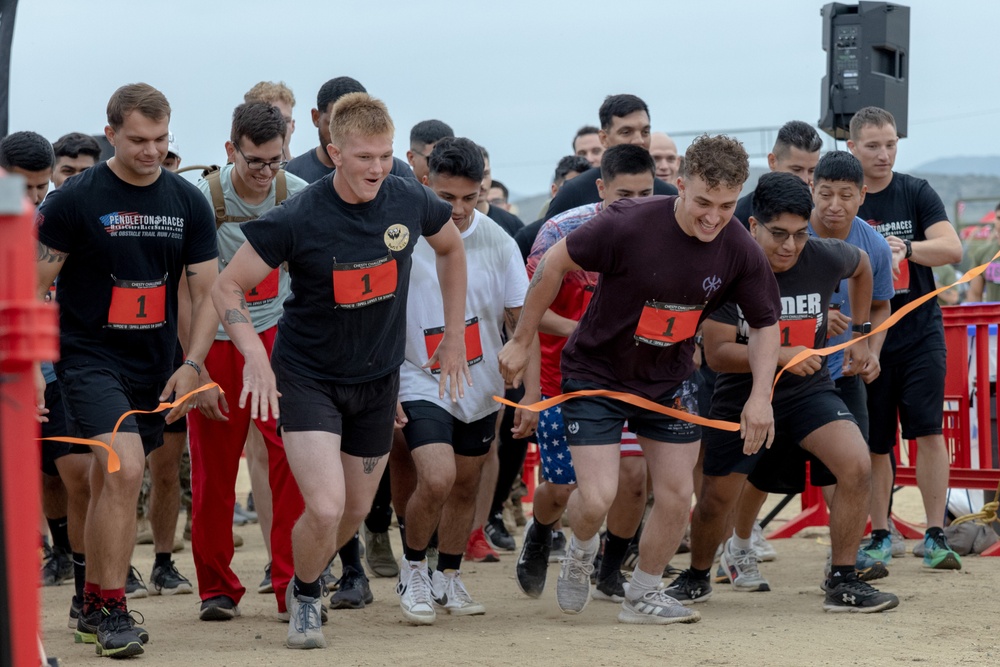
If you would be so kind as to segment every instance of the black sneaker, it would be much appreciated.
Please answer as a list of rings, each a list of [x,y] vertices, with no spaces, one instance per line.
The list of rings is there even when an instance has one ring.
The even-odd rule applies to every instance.
[[[689,570],[683,570],[664,590],[670,596],[676,599],[685,605],[706,601],[711,597],[712,589],[709,577],[699,580],[692,577]]]
[[[149,593],[153,595],[162,595],[191,594],[193,590],[191,582],[181,575],[176,568],[172,560],[168,566],[162,566],[154,565],[151,575],[150,581],[151,589]]]
[[[514,539],[508,532],[503,522],[502,514],[494,514],[489,519],[484,527],[484,531],[487,541],[493,549],[500,551],[505,551],[512,552],[516,550],[516,543]]]
[[[257,592],[263,594],[273,593],[274,591],[271,574],[271,563],[269,562],[266,566],[264,572],[264,577],[258,587]]]
[[[625,592],[624,587],[628,582],[621,570],[614,570],[609,576],[603,579],[599,579],[592,594],[592,598],[596,600],[604,600],[619,603],[624,601],[625,597]]]
[[[207,621],[227,621],[239,616],[241,613],[239,608],[236,604],[233,599],[225,595],[218,595],[202,601],[199,616],[200,620]]]
[[[350,566],[345,566],[342,577],[338,580],[336,592],[331,595],[331,609],[361,609],[374,601],[367,576],[363,573]]]
[[[638,540],[634,540],[629,543],[622,562],[622,569],[625,571],[633,571],[638,562]]]
[[[75,594],[71,600],[71,606],[69,614],[68,628],[74,631],[77,627],[78,621],[82,610],[82,602]]]
[[[74,577],[74,572],[72,559],[71,555],[54,548],[45,545],[44,550],[43,563],[41,571],[41,586],[56,586]]]
[[[871,613],[889,610],[898,606],[900,600],[893,594],[879,591],[853,574],[845,577],[835,585],[831,584],[832,580],[827,580],[824,588],[827,592],[823,605],[824,611],[833,612]]]
[[[102,610],[102,618],[97,632],[96,655],[117,658],[126,658],[144,653],[143,642],[133,627],[133,620],[128,613],[119,609]]]
[[[524,530],[524,540],[518,560],[515,567],[515,579],[520,590],[529,597],[536,598],[540,597],[544,589],[552,544],[552,533],[546,541],[533,540],[533,530],[534,520],[530,519]]]
[[[146,598],[148,595],[148,590],[141,576],[136,568],[132,565],[127,576],[125,588],[127,599],[135,599]]]
[[[76,628],[74,635],[74,639],[75,643],[93,644],[97,642],[97,636],[98,628],[103,617],[101,610],[98,609],[91,613],[86,615],[81,612],[77,619]]]

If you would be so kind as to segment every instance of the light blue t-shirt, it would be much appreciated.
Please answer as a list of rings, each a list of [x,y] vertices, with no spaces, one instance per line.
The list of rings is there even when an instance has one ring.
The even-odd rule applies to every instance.
[[[873,290],[872,301],[889,300],[896,294],[893,285],[891,250],[885,238],[859,217],[855,217],[848,235],[844,241],[863,250],[868,254],[873,274]],[[844,279],[835,293],[831,297],[831,305],[840,307],[840,311],[847,317],[851,317],[848,287],[848,279]],[[836,381],[842,376],[843,351],[839,351],[827,357],[831,378]],[[852,333],[850,328],[838,336],[830,337],[826,343],[830,347],[851,340]],[[808,229],[811,235],[817,236],[810,222]],[[859,324],[852,320],[851,324]]]

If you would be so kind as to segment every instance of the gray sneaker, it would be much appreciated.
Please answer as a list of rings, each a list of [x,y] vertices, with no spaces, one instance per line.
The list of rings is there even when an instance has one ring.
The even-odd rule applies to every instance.
[[[760,523],[755,522],[752,532],[751,539],[751,544],[753,549],[756,553],[757,557],[760,562],[769,562],[775,560],[777,553],[773,545],[765,537]]]
[[[388,533],[372,533],[366,525],[362,524],[362,533],[366,550],[365,559],[369,569],[376,577],[396,577],[399,573],[399,566],[393,553]]]
[[[298,649],[326,648],[326,641],[321,628],[321,599],[294,594],[294,582],[290,582],[286,594],[286,604],[290,616],[286,644],[287,648]]]
[[[618,616],[618,622],[629,624],[654,624],[693,623],[700,620],[700,613],[684,606],[676,599],[665,592],[663,588],[659,587],[644,594],[636,600],[631,600],[626,597],[622,604],[622,608]]]
[[[593,560],[597,550],[588,552],[576,546],[577,542],[575,537],[570,540],[567,556],[562,560],[560,572],[557,582],[556,595],[558,605],[564,613],[577,614],[582,612],[590,599],[590,578],[594,570]]]
[[[732,537],[725,542],[720,561],[720,567],[724,569],[735,591],[751,592],[771,590],[767,580],[759,573],[757,555],[754,549],[746,550],[733,550]]]
[[[905,540],[902,534],[897,528],[890,517],[888,524],[890,532],[891,546],[891,555],[894,557],[906,555],[907,550]]]

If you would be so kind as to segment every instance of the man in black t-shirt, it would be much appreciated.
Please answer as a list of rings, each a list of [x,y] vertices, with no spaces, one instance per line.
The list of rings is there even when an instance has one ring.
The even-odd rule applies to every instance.
[[[888,520],[893,480],[891,455],[897,440],[897,426],[901,425],[901,438],[918,442],[917,477],[926,513],[927,529],[924,539],[924,567],[936,569],[961,569],[960,557],[950,548],[943,534],[949,473],[949,453],[942,434],[946,352],[941,311],[934,298],[907,315],[902,325],[888,330],[880,355],[882,374],[867,387],[870,422],[869,444],[873,457],[872,540],[864,549],[869,556],[888,563],[892,556]],[[925,180],[892,171],[899,143],[894,118],[887,110],[867,106],[852,117],[848,147],[863,165],[867,194],[858,214],[885,237],[892,251],[895,294],[891,301],[892,312],[935,289],[932,267],[962,261],[962,246],[939,197]]]
[[[441,363],[439,392],[456,400],[464,393],[460,380],[469,378],[463,337],[466,277],[464,248],[457,228],[449,224],[451,207],[413,179],[391,176],[393,125],[384,104],[362,92],[343,96],[333,107],[327,153],[337,169],[257,220],[241,225],[247,240],[220,276],[212,293],[227,334],[245,357],[244,386],[238,404],[250,404],[251,417],[278,418],[289,464],[305,501],[305,510],[292,532],[295,577],[288,591],[288,647],[317,648],[326,646],[320,625],[321,574],[334,552],[351,538],[368,512],[386,464],[396,415],[400,365],[404,359],[406,303],[412,250],[422,235],[435,251],[440,272],[445,328],[443,338],[429,363]],[[247,287],[258,284],[274,269],[287,262],[293,295],[286,301],[270,363],[243,300]]]
[[[823,142],[815,128],[802,121],[793,120],[786,123],[779,129],[773,149],[767,156],[768,166],[771,172],[785,172],[795,175],[808,185],[812,184],[813,175],[819,160]],[[752,203],[753,191],[740,198],[734,214],[742,222],[745,227],[749,228],[749,219],[752,213]]]
[[[730,138],[701,136],[688,148],[679,196],[618,200],[550,248],[536,267],[518,328],[499,356],[505,379],[517,386],[526,366],[529,347],[545,310],[553,302],[568,271],[587,270],[601,273],[594,296],[562,351],[562,391],[602,389],[632,394],[666,407],[697,415],[693,357],[695,331],[706,316],[731,300],[739,303],[747,317],[754,388],[739,417],[751,451],[764,446],[773,437],[773,419],[768,394],[778,356],[778,318],[780,311],[777,284],[760,249],[741,226],[730,224],[739,192],[749,173],[748,156],[740,143]],[[625,419],[641,444],[656,498],[640,542],[639,555],[618,619],[624,623],[660,624],[696,621],[701,617],[665,593],[661,586],[662,572],[682,539],[693,491],[692,471],[699,452],[700,427],[691,422],[607,398],[588,396],[569,400],[561,406],[578,485],[568,503],[573,534],[557,583],[557,601],[565,613],[580,613],[590,599],[590,576],[599,541],[598,533],[616,492],[620,454],[620,438]]]
[[[479,146],[486,166],[480,190],[480,195],[476,207],[480,212],[489,217],[513,238],[525,226],[519,217],[498,206],[491,204],[487,198],[492,184],[492,175],[489,154],[485,147]]]
[[[824,608],[828,611],[876,612],[899,605],[895,596],[877,591],[858,578],[854,561],[866,521],[870,494],[870,469],[865,442],[855,420],[836,392],[824,358],[813,355],[789,368],[779,380],[773,394],[776,439],[768,452],[745,445],[738,433],[712,429],[706,432],[703,484],[692,520],[692,556],[690,569],[680,574],[667,590],[686,604],[705,601],[712,595],[708,573],[748,474],[766,461],[798,456],[797,446],[817,456],[837,477],[838,485],[831,508],[832,570],[824,587],[827,592]],[[750,232],[764,252],[779,284],[782,307],[778,364],[783,367],[804,350],[824,348],[827,334],[827,307],[841,280],[847,278],[852,311],[856,322],[868,321],[872,290],[872,272],[866,253],[836,239],[809,238],[808,223],[813,204],[809,187],[793,175],[779,172],[763,175],[754,194]],[[731,421],[736,419],[751,390],[750,358],[744,313],[731,302],[710,316],[703,328],[707,361],[718,371],[710,418]],[[758,571],[751,530],[739,525],[722,549],[721,562],[736,590],[767,591],[771,588]],[[872,362],[867,340],[861,340],[844,351],[845,374],[862,374]]]
[[[600,107],[599,114],[601,129],[599,133],[600,140],[605,149],[618,144],[629,143],[643,146],[646,150],[650,150],[650,118],[648,108],[644,101],[634,95],[623,94],[608,96]],[[549,205],[547,213],[548,220],[562,212],[584,205],[601,201],[596,182],[601,175],[599,165],[585,172],[562,188]],[[654,195],[677,195],[677,188],[657,178],[654,182]]]
[[[589,164],[583,156],[565,156],[558,162],[551,187],[551,197],[555,197],[566,183],[589,170]],[[515,238],[524,261],[526,263],[536,238],[541,228],[548,219],[546,212],[551,198],[540,213],[540,219],[526,225],[516,233]]]
[[[38,291],[41,297],[59,275],[61,360],[56,365],[71,434],[110,444],[117,419],[128,410],[151,410],[175,393],[179,397],[195,389],[217,325],[209,292],[217,273],[217,250],[211,208],[195,186],[160,167],[167,150],[170,107],[163,94],[145,83],[119,87],[109,102],[106,136],[115,149],[115,157],[70,179],[44,202],[39,211]],[[140,654],[148,637],[128,616],[124,586],[135,536],[135,507],[142,479],[145,455],[163,443],[163,415],[131,415],[123,421],[114,441],[122,469],[108,475],[108,451],[97,447],[91,505],[86,528],[87,570],[83,604],[77,627],[77,641],[96,642],[98,654],[122,657]],[[184,270],[191,295],[191,327],[186,359],[175,369],[174,355],[177,342],[178,284]],[[197,402],[192,397],[168,412],[166,422],[174,422]],[[155,567],[174,568],[169,560]]]
[[[285,167],[286,171],[297,176],[310,183],[318,180],[334,170],[334,165],[327,152],[327,147],[330,143],[329,129],[333,106],[340,97],[349,93],[366,92],[365,86],[351,77],[343,76],[326,81],[317,93],[317,107],[311,110],[312,122],[318,131],[319,145],[315,148],[290,160]],[[413,177],[412,172],[402,160],[393,157],[391,174],[403,177]]]

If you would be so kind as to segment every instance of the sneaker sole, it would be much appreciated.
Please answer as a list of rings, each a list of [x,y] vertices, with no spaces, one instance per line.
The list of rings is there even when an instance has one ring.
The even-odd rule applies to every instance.
[[[218,607],[211,607],[200,611],[199,615],[199,619],[203,621],[228,621],[240,616],[241,614],[238,608],[229,609]]]
[[[637,613],[623,607],[617,618],[618,622],[626,624],[653,625],[662,625],[678,623],[694,623],[700,621],[701,617],[699,612],[695,611],[690,616],[676,617],[663,617]]]
[[[514,543],[510,546],[503,546],[494,542],[487,534],[486,539],[487,544],[492,548],[497,551],[513,552],[516,551],[516,543]]]
[[[624,595],[608,594],[595,588],[591,595],[592,599],[596,600],[620,603],[624,601]]]
[[[295,644],[289,643],[286,639],[286,647],[290,649],[302,649],[304,650],[322,648],[327,648],[325,637],[321,637],[315,638],[307,638],[299,644]]]
[[[864,569],[856,569],[859,578],[863,581],[871,581],[883,578],[889,576],[889,572],[883,563],[877,562],[873,565]]]
[[[925,559],[923,563],[923,568],[928,571],[953,571],[960,570],[962,566],[960,560],[954,554],[950,554],[935,565],[927,563]]]
[[[398,565],[394,560],[392,563],[386,562],[377,562],[365,561],[373,575],[384,578],[389,578],[398,577],[399,573],[399,569]]]
[[[87,633],[78,630],[74,632],[74,643],[92,644],[96,644],[97,640],[96,633]]]
[[[141,640],[137,642],[129,642],[126,646],[110,649],[103,647],[100,643],[96,643],[96,655],[101,656],[115,658],[125,658],[143,654],[144,650]]]
[[[330,607],[331,610],[341,609],[358,610],[365,608],[367,602],[363,599],[359,600],[355,599],[346,599],[344,598],[338,599],[334,598],[331,598]]]
[[[402,613],[405,619],[412,625],[432,625],[436,619],[436,613],[432,611],[430,614],[416,614],[406,609],[401,606]]]
[[[129,600],[138,599],[144,599],[148,597],[149,593],[148,589],[142,588],[144,589],[139,589],[131,593],[127,593],[125,597]]]
[[[452,616],[465,616],[484,615],[486,612],[486,608],[482,605],[477,603],[469,606],[457,608],[450,608],[446,606],[442,606],[438,605],[443,611]]]
[[[152,596],[155,595],[169,596],[174,595],[189,594],[193,594],[193,587],[189,584],[182,584],[174,588],[160,588],[154,587],[148,590],[148,594]]]
[[[708,601],[712,596],[712,590],[706,594],[694,599],[688,598],[676,598],[681,604],[685,606],[689,606],[696,603],[703,603]]]
[[[464,559],[470,562],[485,563],[493,563],[500,562],[499,558],[491,554],[481,557],[477,558],[465,556],[467,557]]]
[[[890,610],[896,608],[899,603],[898,599],[890,599],[878,605],[867,607],[855,607],[824,603],[823,607],[826,612],[835,613],[873,613]]]
[[[545,583],[545,579],[542,580],[541,585],[537,590],[529,590],[521,580],[519,571],[515,570],[515,582],[518,588],[522,593],[530,598],[535,599],[539,599],[544,591]]]
[[[259,594],[274,594],[274,589],[272,584],[269,584],[265,586],[259,586],[257,590]]]

